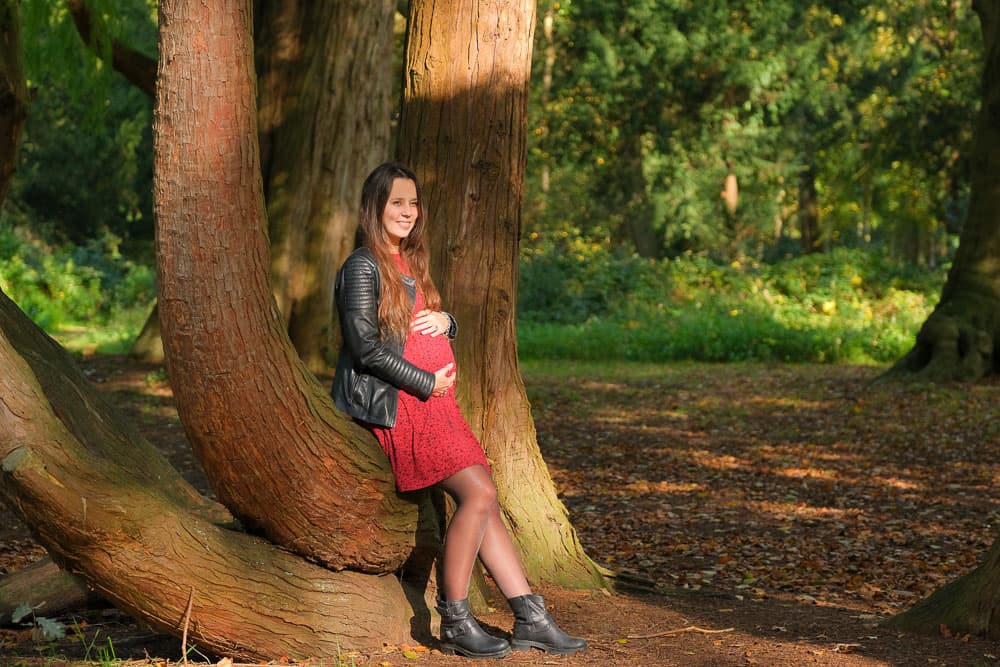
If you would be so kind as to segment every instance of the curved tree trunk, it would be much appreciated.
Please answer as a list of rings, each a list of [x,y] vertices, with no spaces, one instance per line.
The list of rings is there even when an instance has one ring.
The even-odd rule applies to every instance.
[[[400,157],[414,167],[424,185],[432,239],[432,263],[445,305],[459,320],[457,347],[459,395],[472,429],[482,441],[494,471],[502,509],[511,526],[530,579],[588,588],[604,583],[598,569],[584,553],[541,457],[517,361],[515,328],[518,250],[526,150],[526,110],[535,4],[530,0],[502,3],[468,0],[445,3],[411,0],[408,31],[403,112],[399,140]]]
[[[971,158],[971,199],[959,246],[939,303],[918,334],[914,348],[892,368],[890,375],[915,375],[923,379],[935,381],[955,380],[972,381],[1000,370],[1000,273],[996,268],[1000,258],[1000,169],[1000,12],[998,0],[978,0],[972,4],[980,17],[984,38],[985,62],[982,87],[983,102],[976,126]]]
[[[232,520],[224,508],[204,498],[188,485],[153,447],[109,409],[74,366],[69,356],[26,318],[8,298],[0,292],[0,470],[0,494],[64,570],[82,576],[92,588],[122,610],[161,630],[181,637],[185,613],[190,603],[189,639],[203,650],[250,660],[337,655],[339,648],[367,648],[385,641],[401,642],[410,634],[411,606],[396,578],[329,571],[259,539],[225,527]]]
[[[293,344],[307,367],[314,372],[326,371],[335,355],[333,288],[336,271],[354,246],[360,188],[366,174],[385,158],[389,144],[394,4],[393,0],[329,0],[286,2],[259,0],[255,1],[254,30],[259,109],[258,113],[265,195],[271,244],[271,265],[274,293]]]
[[[193,0],[174,0],[160,4],[160,64],[154,141],[156,153],[154,191],[156,203],[159,304],[165,355],[179,413],[187,435],[220,500],[251,530],[329,567],[388,573],[397,569],[413,549],[416,515],[414,504],[397,496],[385,457],[370,434],[336,411],[326,392],[300,362],[287,336],[268,284],[269,255],[258,158],[249,0],[204,3]]]

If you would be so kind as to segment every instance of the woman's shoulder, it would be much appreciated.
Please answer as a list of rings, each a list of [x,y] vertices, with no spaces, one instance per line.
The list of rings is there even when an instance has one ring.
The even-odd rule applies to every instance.
[[[359,247],[352,252],[344,262],[341,268],[341,273],[356,274],[377,271],[378,267],[378,263],[370,249],[366,247]]]
[[[377,265],[377,261],[373,253],[368,247],[361,246],[353,250],[344,263],[345,265],[349,263],[355,264],[360,263],[373,265]]]

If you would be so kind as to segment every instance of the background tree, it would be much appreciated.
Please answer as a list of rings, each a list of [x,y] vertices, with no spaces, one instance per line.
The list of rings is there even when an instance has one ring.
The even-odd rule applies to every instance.
[[[628,224],[650,223],[659,252],[672,257],[685,252],[708,254],[725,261],[742,258],[770,260],[811,249],[828,250],[839,246],[882,245],[917,262],[938,262],[949,210],[961,205],[966,178],[961,175],[968,132],[962,121],[976,103],[974,60],[967,57],[978,41],[971,12],[962,4],[894,3],[846,1],[821,5],[791,2],[678,4],[652,0],[624,5],[567,1],[541,4],[554,19],[552,83],[543,100],[538,89],[529,142],[528,229],[542,236],[565,233],[605,245],[623,243],[628,251],[638,250]],[[731,174],[740,184],[736,214],[727,213],[719,194]],[[540,188],[541,173],[550,173],[548,190]],[[539,82],[545,64],[536,58]]]
[[[1000,25],[1000,4],[990,1],[976,1],[973,6],[980,18],[985,48],[985,66],[982,77],[982,107],[977,120],[971,159],[971,197],[958,248],[938,305],[922,327],[913,349],[892,368],[896,375],[912,374],[932,380],[975,380],[997,371],[1000,358],[997,352],[1000,335],[1000,279],[994,267],[1000,255],[1000,194],[995,175],[1000,157],[1000,131],[995,120],[1000,101],[1000,40],[997,32]]]
[[[315,372],[326,372],[335,356],[333,289],[335,273],[354,245],[360,187],[365,175],[385,158],[389,148],[392,80],[393,22],[396,3],[390,0],[372,2],[302,1],[294,3],[256,0],[254,10],[254,41],[258,86],[260,147],[271,248],[271,270],[275,296],[295,347],[306,366]]]
[[[363,177],[388,151],[390,126],[393,40],[370,40],[369,35],[391,29],[396,3],[273,2],[261,0],[255,3],[255,55],[258,72],[259,127],[271,243],[273,290],[296,349],[312,372],[327,371],[333,356],[333,275],[354,242],[355,210]],[[142,92],[154,94],[156,59],[127,44],[128,40],[142,41],[140,2],[121,8],[107,6],[100,0],[69,0],[67,4],[81,38],[92,50]],[[131,350],[132,356],[155,362],[163,361],[157,309],[153,311]],[[65,200],[67,212],[74,204],[56,179],[38,180],[39,193],[30,195],[30,201]],[[60,19],[47,12],[28,23],[45,25],[54,43],[66,39]],[[128,183],[114,170],[130,163],[113,154],[103,172],[116,176],[108,183]],[[41,146],[60,151],[72,137],[44,137]],[[148,137],[148,114],[141,114],[122,129],[138,129]],[[101,80],[101,85],[133,100],[136,91]],[[146,151],[146,171],[136,172],[148,182],[151,177],[148,142],[140,148]],[[107,193],[93,192],[96,207],[110,199]],[[72,239],[81,242],[93,233],[88,226]],[[39,67],[48,77],[59,77],[51,66]],[[117,229],[121,236],[136,236],[136,230]],[[66,211],[52,212],[65,225]],[[63,113],[61,106],[51,106],[52,113]],[[148,187],[143,193],[145,202],[151,201]],[[125,147],[142,161],[134,146]]]
[[[935,381],[976,380],[1000,370],[997,340],[1000,340],[1000,276],[996,269],[1000,248],[1000,186],[996,175],[1000,160],[1000,3],[995,0],[976,0],[973,6],[980,19],[985,46],[985,66],[982,77],[982,107],[976,124],[971,167],[972,186],[968,214],[962,230],[960,245],[937,307],[921,328],[914,348],[892,368],[891,374],[897,377],[916,377]],[[893,626],[925,633],[937,633],[943,626],[953,632],[1000,638],[1000,551],[998,538],[976,569],[939,590],[909,610],[890,619]]]

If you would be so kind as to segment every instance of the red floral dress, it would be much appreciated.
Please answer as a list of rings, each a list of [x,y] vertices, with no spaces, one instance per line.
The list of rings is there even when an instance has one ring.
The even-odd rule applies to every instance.
[[[467,467],[481,464],[489,472],[490,468],[481,445],[474,435],[461,413],[452,387],[441,397],[432,397],[424,401],[402,390],[398,394],[397,418],[394,428],[372,426],[372,430],[391,463],[397,487],[401,491],[412,491],[430,486]],[[419,368],[433,372],[455,361],[449,339],[443,334],[434,337],[410,330],[402,357]],[[418,290],[413,310],[414,315],[424,308],[423,294]],[[402,258],[396,256],[398,264],[405,275],[406,271]]]

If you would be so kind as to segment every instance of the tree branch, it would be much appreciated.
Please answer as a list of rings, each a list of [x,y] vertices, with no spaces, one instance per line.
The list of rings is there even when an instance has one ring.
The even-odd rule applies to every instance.
[[[131,83],[148,95],[151,99],[155,98],[157,64],[156,60],[117,41],[112,41],[111,50],[111,66]],[[100,57],[104,56],[95,49],[92,37],[91,15],[85,0],[67,0],[67,5],[74,20],[77,30],[86,46],[96,53]]]

